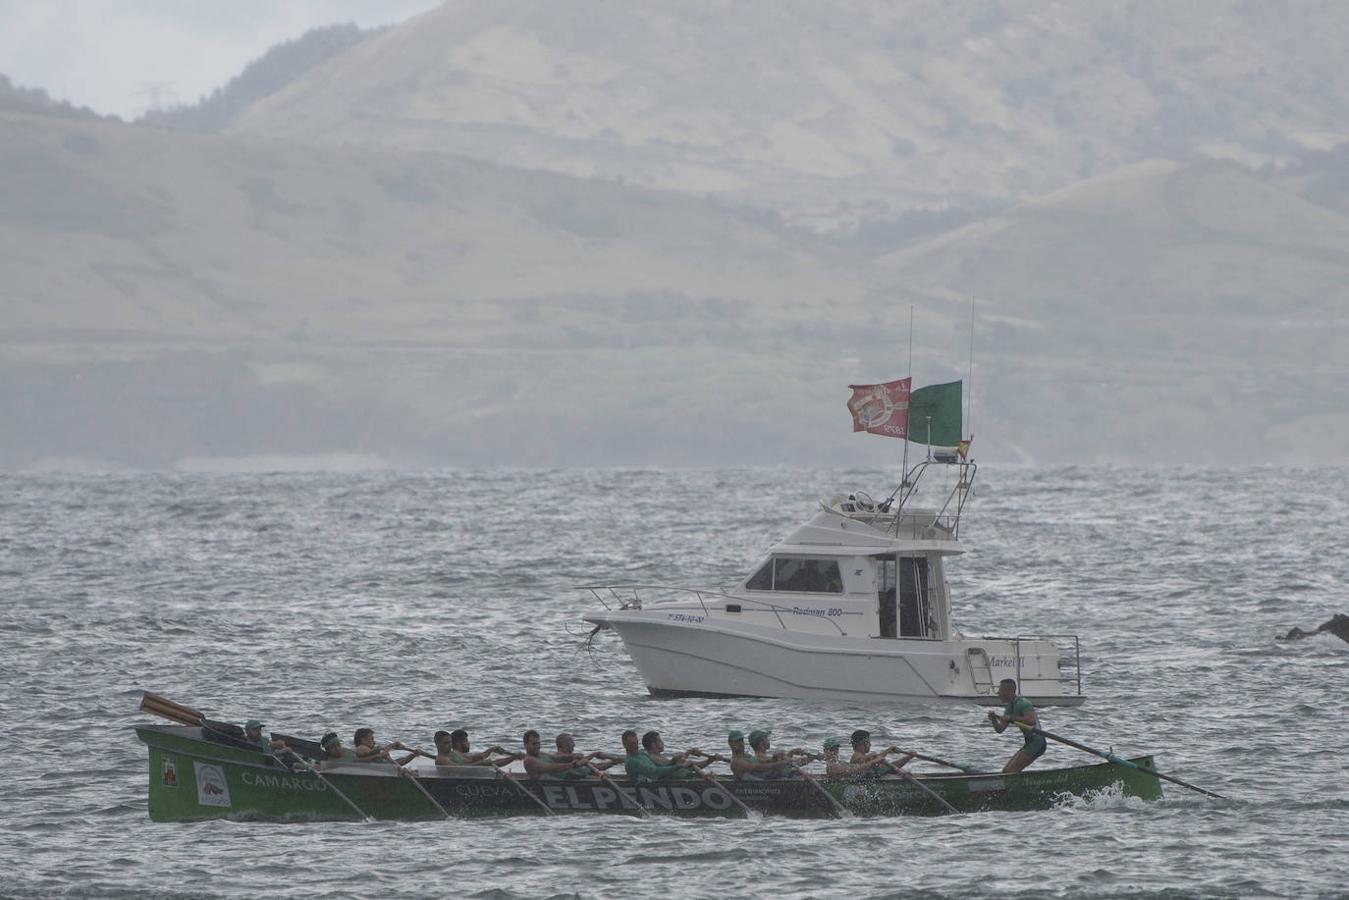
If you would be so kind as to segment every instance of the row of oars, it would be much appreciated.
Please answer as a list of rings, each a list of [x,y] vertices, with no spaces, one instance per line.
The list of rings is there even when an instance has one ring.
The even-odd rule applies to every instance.
[[[1216,799],[1226,799],[1221,795],[1122,758],[1109,751],[1103,751],[1030,725],[1013,720],[1012,724],[1023,730],[1086,752],[1119,766],[1136,770]],[[229,738],[236,737],[222,730],[200,711],[157,694],[145,691],[140,706],[141,710],[177,722],[198,727]],[[298,755],[293,755],[305,769],[319,779],[366,822],[374,820],[316,767]],[[506,775],[499,767],[492,766],[493,772],[540,808],[545,815],[554,815],[554,811],[536,795],[517,780]],[[926,794],[951,814],[959,813],[954,806],[911,773],[898,769],[899,776]],[[601,769],[596,773],[632,808],[642,817],[649,818],[650,814],[631,794]],[[801,778],[826,799],[839,817],[851,815],[845,806],[808,773],[798,769]],[[901,753],[971,775],[986,774],[969,766],[918,752],[900,749]],[[698,775],[717,788],[748,816],[750,808],[705,770],[695,769]],[[445,819],[454,817],[411,773],[399,769]],[[286,763],[272,753],[268,754],[280,765],[286,768]],[[723,756],[709,755],[714,760],[726,761]]]

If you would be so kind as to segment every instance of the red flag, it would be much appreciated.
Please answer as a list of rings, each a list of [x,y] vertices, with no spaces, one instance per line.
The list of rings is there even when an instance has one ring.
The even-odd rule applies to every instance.
[[[870,385],[850,385],[853,394],[847,405],[853,418],[853,430],[899,438],[906,438],[908,428],[908,413],[911,379],[906,378],[895,381]]]

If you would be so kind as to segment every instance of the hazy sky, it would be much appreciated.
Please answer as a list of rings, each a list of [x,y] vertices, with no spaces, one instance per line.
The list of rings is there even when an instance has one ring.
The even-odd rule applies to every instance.
[[[437,5],[440,0],[0,0],[0,72],[17,84],[46,89],[51,96],[105,113],[134,119],[154,104],[190,103],[224,83],[270,47],[319,26],[350,21],[365,27],[399,21]]]

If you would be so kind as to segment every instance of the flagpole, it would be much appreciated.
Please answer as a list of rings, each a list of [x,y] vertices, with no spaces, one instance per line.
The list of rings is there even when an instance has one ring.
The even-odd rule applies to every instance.
[[[906,424],[901,466],[901,478],[900,487],[901,495],[908,482],[908,475],[907,460],[909,445],[909,431],[912,423],[909,419],[908,411],[906,409]],[[913,320],[914,316],[912,303],[910,309],[908,352],[908,382],[909,396],[912,396],[912,366]]]
[[[975,303],[973,294],[971,294],[971,306],[970,339],[968,371],[967,381],[968,387],[967,397],[966,428],[968,438],[972,443],[972,406],[973,384],[972,376],[973,366],[974,335],[975,319]]]

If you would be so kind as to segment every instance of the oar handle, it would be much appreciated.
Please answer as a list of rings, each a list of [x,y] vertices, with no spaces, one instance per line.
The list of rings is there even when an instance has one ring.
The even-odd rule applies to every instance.
[[[970,766],[949,761],[938,757],[927,755],[913,751],[900,748],[899,752],[907,754],[912,754],[914,758],[950,768],[960,771],[966,774],[982,774],[981,771]]]

